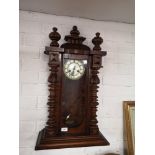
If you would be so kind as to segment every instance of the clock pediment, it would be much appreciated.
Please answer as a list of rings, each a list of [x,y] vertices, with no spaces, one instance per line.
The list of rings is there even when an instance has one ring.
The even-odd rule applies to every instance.
[[[73,28],[70,33],[70,35],[65,36],[64,40],[68,43],[65,43],[60,46],[62,47],[60,48],[70,49],[74,49],[83,50],[90,51],[90,48],[86,45],[83,44],[83,41],[87,38],[85,38],[81,36],[79,36],[80,34],[79,29],[78,31],[77,26],[73,26]]]

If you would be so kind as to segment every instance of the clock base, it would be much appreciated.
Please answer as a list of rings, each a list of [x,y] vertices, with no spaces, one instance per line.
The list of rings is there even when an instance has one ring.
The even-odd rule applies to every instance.
[[[37,141],[35,148],[35,150],[53,149],[63,148],[80,147],[97,146],[105,146],[110,144],[100,132],[99,134],[94,136],[90,135],[84,136],[60,136],[49,138],[45,138],[45,131],[44,129],[39,132],[39,133]]]

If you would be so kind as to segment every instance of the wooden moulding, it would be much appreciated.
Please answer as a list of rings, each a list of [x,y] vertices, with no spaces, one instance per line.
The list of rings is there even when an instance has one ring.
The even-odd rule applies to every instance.
[[[71,137],[65,136],[60,136],[48,138],[44,138],[44,128],[43,130],[39,132],[39,134],[36,145],[35,150],[53,149],[64,148],[79,147],[96,146],[104,146],[109,145],[109,143],[101,133],[99,131],[99,134],[94,136],[89,135],[87,136],[69,136]]]

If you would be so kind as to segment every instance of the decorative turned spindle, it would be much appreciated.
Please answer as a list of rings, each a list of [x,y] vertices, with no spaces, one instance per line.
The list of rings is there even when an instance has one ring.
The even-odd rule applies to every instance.
[[[48,97],[48,104],[47,102],[48,108],[48,119],[46,124],[46,128],[47,136],[55,136],[57,134],[56,127],[56,112],[57,98],[56,94],[57,86],[57,75],[59,64],[58,54],[55,52],[50,51],[49,54],[49,64],[48,62],[50,73],[48,80],[49,84],[49,93],[50,93]],[[50,45],[50,46],[55,47],[59,47],[58,41],[59,41],[61,37],[59,33],[57,32],[57,28],[54,27],[52,32],[49,34],[49,37],[52,41]]]
[[[104,40],[100,37],[100,33],[96,33],[96,38],[95,36],[92,40],[92,42],[94,45],[93,51],[96,51],[96,54],[93,54],[92,57],[91,75],[90,86],[90,90],[91,94],[90,96],[91,110],[92,114],[91,112],[90,129],[90,134],[95,135],[97,135],[99,133],[99,129],[97,123],[98,123],[97,118],[96,111],[97,113],[97,105],[99,104],[98,102],[98,98],[97,94],[99,86],[98,85],[100,82],[98,75],[99,71],[98,71],[101,67],[101,55],[99,55],[99,54],[101,50],[100,44],[101,45],[103,41]]]

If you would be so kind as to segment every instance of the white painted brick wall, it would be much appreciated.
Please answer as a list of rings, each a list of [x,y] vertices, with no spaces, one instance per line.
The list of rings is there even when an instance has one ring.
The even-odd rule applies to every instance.
[[[123,155],[124,146],[123,129],[123,120],[122,101],[127,100],[134,100],[134,25],[128,24],[109,22],[104,22],[84,19],[50,15],[46,14],[28,12],[24,11],[20,11],[20,155],[71,155],[69,154],[78,155],[100,155],[109,152],[115,152]],[[105,41],[102,45],[102,49],[108,51],[107,55],[103,60],[103,67],[100,71],[99,77],[101,82],[98,94],[99,98],[98,117],[100,130],[112,145],[103,147],[73,148],[50,150],[34,151],[34,147],[36,142],[38,132],[43,128],[47,119],[47,99],[48,95],[47,78],[49,74],[48,67],[48,57],[43,54],[45,46],[49,46],[50,42],[48,36],[54,26],[58,27],[58,30],[62,36],[60,44],[64,42],[63,37],[69,33],[73,25],[77,25],[82,35],[88,39],[84,42],[92,48],[93,47],[91,40],[98,30]]]

